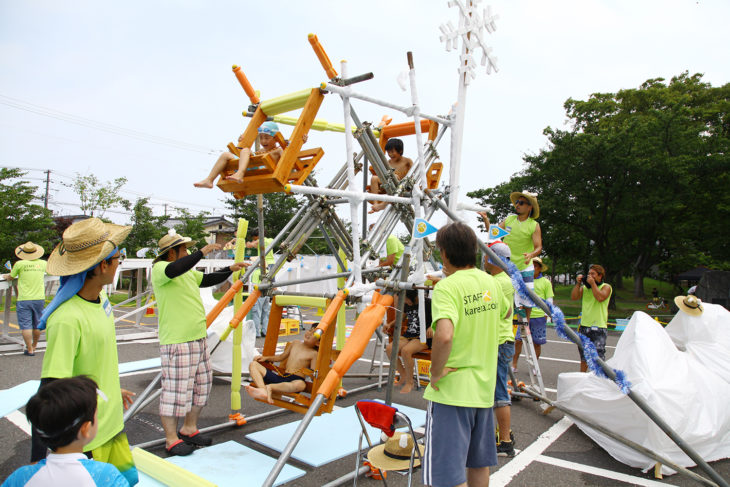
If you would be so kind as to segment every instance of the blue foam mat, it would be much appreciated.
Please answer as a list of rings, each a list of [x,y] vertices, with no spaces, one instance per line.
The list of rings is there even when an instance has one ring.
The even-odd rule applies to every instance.
[[[27,381],[8,389],[0,390],[0,417],[3,417],[12,412],[20,408],[25,406],[30,397],[36,393],[40,384],[40,380],[30,380],[32,381]]]
[[[161,360],[158,356],[157,358],[121,363],[119,365],[119,373],[122,374],[130,372],[143,370],[157,368],[161,367]]]
[[[318,467],[356,452],[361,427],[353,405],[314,418],[292,453],[292,458],[313,466]],[[287,424],[246,435],[246,438],[280,452],[284,449],[301,421],[296,421]],[[426,411],[396,404],[392,405],[410,418],[414,428],[425,425]],[[368,426],[368,434],[375,445],[380,443],[380,430]]]
[[[221,487],[248,485],[262,485],[276,463],[275,459],[233,441],[230,441],[199,449],[189,456],[176,456],[165,459]],[[293,480],[306,474],[304,470],[285,464],[274,485],[279,485]],[[140,472],[140,481],[137,485],[141,487],[157,487],[165,485]]]

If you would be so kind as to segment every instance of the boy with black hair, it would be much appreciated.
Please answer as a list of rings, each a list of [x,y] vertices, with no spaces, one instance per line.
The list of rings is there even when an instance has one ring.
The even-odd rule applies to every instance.
[[[403,156],[404,146],[402,140],[395,138],[390,138],[385,145],[385,150],[389,158],[388,165],[393,169],[398,182],[408,173],[414,162],[409,158]],[[380,187],[381,182],[378,176],[371,177],[370,192],[376,194],[384,194],[384,190]],[[370,213],[373,213],[382,210],[387,206],[387,202],[374,201]]]
[[[36,464],[19,468],[3,483],[4,487],[53,485],[106,486],[126,487],[130,484],[113,465],[88,458],[83,452],[85,446],[93,440],[98,430],[97,413],[97,384],[85,375],[71,378],[59,379],[41,388],[26,404],[26,414],[42,442],[54,452]]]

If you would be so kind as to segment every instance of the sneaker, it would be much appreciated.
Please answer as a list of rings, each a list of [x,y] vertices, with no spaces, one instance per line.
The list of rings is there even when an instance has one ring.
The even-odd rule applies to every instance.
[[[505,442],[507,441],[501,441],[497,447],[497,456],[504,457],[514,457],[515,455],[514,445],[513,441]]]

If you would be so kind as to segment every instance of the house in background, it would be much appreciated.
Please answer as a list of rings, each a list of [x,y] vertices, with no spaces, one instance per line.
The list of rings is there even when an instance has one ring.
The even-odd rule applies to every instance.
[[[224,245],[234,237],[237,229],[237,226],[235,222],[223,216],[213,216],[206,218],[204,224],[204,228],[207,234],[206,243],[217,243]],[[175,218],[171,218],[165,222],[165,227],[172,228],[178,225],[182,224],[182,220]]]

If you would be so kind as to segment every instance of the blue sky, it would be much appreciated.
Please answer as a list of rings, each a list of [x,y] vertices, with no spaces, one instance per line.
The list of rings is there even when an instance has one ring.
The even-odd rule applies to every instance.
[[[344,2],[140,1],[125,2],[0,0],[0,165],[52,170],[51,208],[62,214],[76,213],[76,197],[61,185],[76,173],[92,173],[104,180],[127,176],[124,197],[152,196],[157,214],[176,205],[220,214],[224,207],[220,190],[195,190],[191,184],[204,176],[220,151],[244,129],[247,122],[240,114],[249,103],[230,70],[238,63],[264,99],[315,86],[326,78],[307,41],[308,32],[317,34],[334,63],[346,58],[350,75],[373,71],[375,78],[356,87],[358,91],[403,105],[410,104],[410,93],[401,91],[395,80],[406,68],[406,51],[414,51],[419,96],[424,113],[446,114],[456,98],[458,53],[447,53],[439,39],[439,25],[449,20],[457,24],[457,13],[445,0]],[[468,89],[461,178],[462,192],[500,184],[522,168],[522,154],[539,151],[546,143],[542,130],[547,126],[564,128],[565,117],[562,105],[567,98],[586,98],[589,94],[635,87],[649,78],[699,72],[714,86],[730,81],[725,23],[730,16],[730,3],[725,1],[497,1],[488,3],[499,17],[496,32],[485,37],[498,59],[499,72],[488,76],[482,69]],[[326,154],[318,166],[319,182],[326,182],[345,160],[344,135],[312,132],[308,147],[322,146]],[[357,101],[353,103],[361,119],[376,122],[385,114],[404,122],[403,115]],[[341,123],[344,114],[339,98],[328,94],[319,117]],[[93,128],[100,124],[136,131],[135,138]],[[448,168],[448,138],[438,147]],[[129,217],[120,212],[106,215],[123,224]],[[414,141],[406,140],[406,155],[416,156]],[[161,138],[172,139],[171,145],[149,142]],[[69,122],[72,117],[82,117],[84,126]],[[40,178],[42,173],[31,170],[29,177]]]

